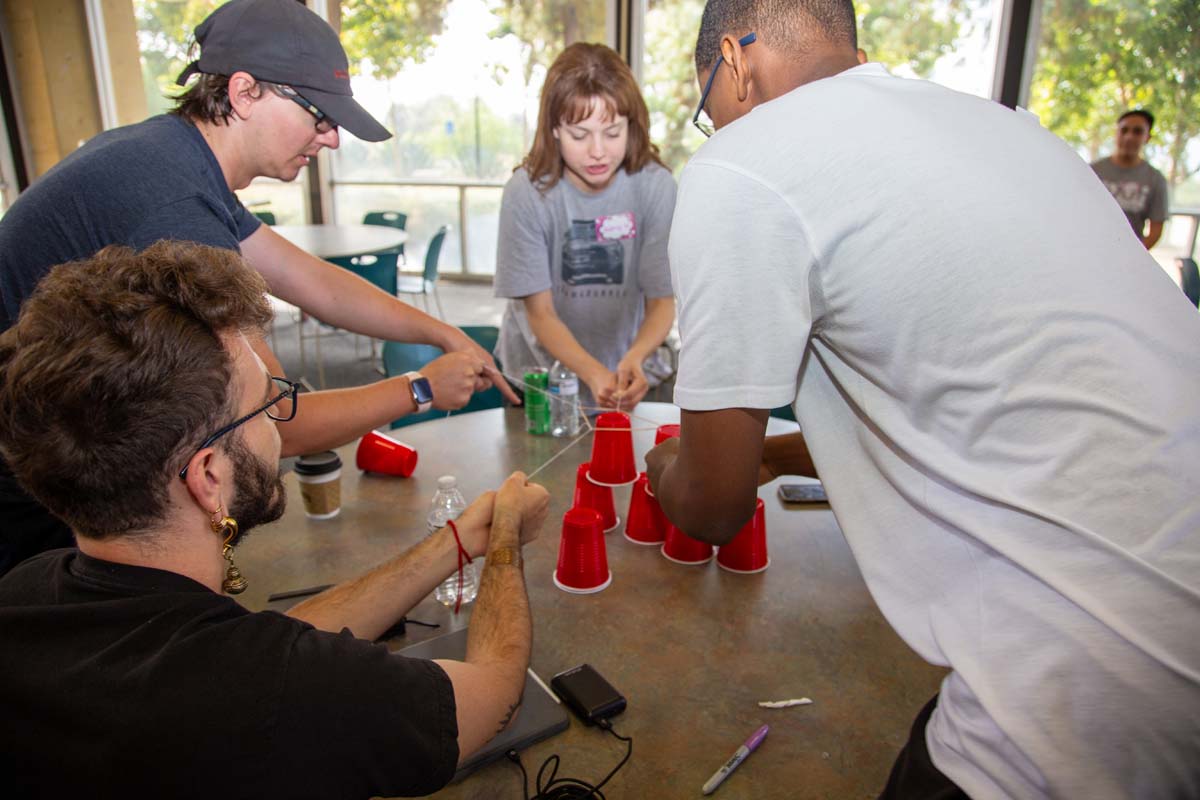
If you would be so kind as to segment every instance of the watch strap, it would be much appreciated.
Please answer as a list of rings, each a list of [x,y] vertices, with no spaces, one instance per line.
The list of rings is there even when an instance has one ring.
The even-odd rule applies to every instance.
[[[422,402],[413,388],[413,382],[417,380],[425,380],[428,384],[428,379],[420,373],[416,371],[411,371],[403,374],[409,383],[409,387],[410,395],[413,400],[416,407],[416,413],[421,413],[429,410],[432,406],[432,401]]]

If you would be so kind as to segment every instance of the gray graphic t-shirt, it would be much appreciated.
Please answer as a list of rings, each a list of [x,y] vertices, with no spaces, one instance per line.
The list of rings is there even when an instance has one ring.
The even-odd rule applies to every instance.
[[[501,207],[495,281],[495,296],[509,298],[495,354],[508,374],[516,375],[529,366],[549,367],[555,359],[534,338],[521,298],[550,289],[556,313],[587,352],[613,371],[630,346],[643,320],[645,299],[672,295],[667,252],[670,224],[674,209],[676,185],[669,171],[653,163],[632,176],[620,170],[603,193],[584,194],[563,178],[543,195],[531,183],[525,169],[519,169],[505,186]],[[580,382],[581,403],[594,404],[587,387]]]
[[[1109,157],[1091,164],[1092,168],[1121,207],[1138,237],[1143,236],[1146,219],[1157,222],[1165,221],[1167,215],[1168,191],[1167,182],[1161,173],[1144,161],[1131,168],[1119,167]]]

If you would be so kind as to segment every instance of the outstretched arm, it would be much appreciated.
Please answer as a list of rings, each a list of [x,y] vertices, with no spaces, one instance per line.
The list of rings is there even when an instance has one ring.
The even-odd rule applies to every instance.
[[[347,330],[384,340],[432,344],[448,353],[463,352],[470,353],[489,367],[477,380],[475,390],[482,391],[493,385],[492,376],[496,375],[494,357],[457,328],[447,324],[386,293],[355,274],[315,257],[292,244],[263,224],[241,243],[241,251],[247,262],[265,278],[272,294],[301,308],[325,322]],[[497,388],[513,402],[519,401],[505,381],[496,381]]]

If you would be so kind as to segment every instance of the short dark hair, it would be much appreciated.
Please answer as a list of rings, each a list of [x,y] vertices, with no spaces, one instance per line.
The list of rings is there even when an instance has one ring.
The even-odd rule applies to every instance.
[[[166,517],[168,486],[205,437],[231,417],[236,399],[231,396],[232,360],[221,339],[221,334],[263,331],[271,318],[264,280],[233,251],[189,243],[162,241],[139,253],[122,246],[109,246],[91,258],[54,267],[24,304],[17,322],[0,337],[0,449],[18,481],[40,502],[82,536],[101,539],[144,530]]]
[[[1139,116],[1146,120],[1148,132],[1153,130],[1154,118],[1150,112],[1143,109],[1134,109],[1124,112],[1118,119],[1118,125],[1127,118],[1133,116]]]
[[[234,112],[229,97],[229,76],[201,73],[193,83],[181,94],[172,98],[175,104],[169,113],[186,119],[194,123],[201,121],[216,125],[227,125]],[[274,89],[276,85],[256,79],[257,96],[261,96],[263,91]]]
[[[741,35],[753,31],[759,40],[782,52],[803,53],[813,37],[836,43],[845,43],[857,49],[856,18],[852,0],[709,0],[704,8],[695,53],[696,72],[701,75],[714,64],[720,55],[720,41],[725,34]]]

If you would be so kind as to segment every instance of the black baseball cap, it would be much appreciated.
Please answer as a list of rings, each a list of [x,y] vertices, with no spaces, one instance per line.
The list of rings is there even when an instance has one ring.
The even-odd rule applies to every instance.
[[[296,0],[232,0],[214,11],[195,29],[195,38],[201,49],[200,58],[187,65],[176,82],[183,86],[194,73],[228,75],[243,70],[259,80],[291,86],[338,125],[365,141],[375,142],[389,139],[392,135],[352,97],[347,58],[334,30],[315,13]]]

